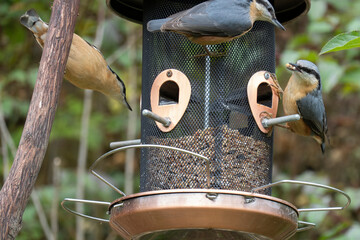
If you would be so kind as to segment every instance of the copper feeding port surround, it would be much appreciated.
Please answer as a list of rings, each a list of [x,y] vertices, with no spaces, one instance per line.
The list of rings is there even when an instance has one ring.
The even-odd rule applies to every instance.
[[[161,72],[155,79],[152,86],[150,98],[152,113],[148,112],[143,112],[143,116],[149,114],[154,116],[151,116],[159,119],[155,121],[159,129],[163,132],[168,132],[175,128],[177,124],[181,119],[187,108],[188,104],[190,100],[191,92],[191,86],[189,80],[186,75],[178,70],[174,69],[168,69]],[[168,119],[168,124],[161,123],[160,119]]]
[[[269,133],[271,130],[271,128],[265,128],[262,123],[263,118],[275,118],[277,114],[278,105],[279,99],[279,94],[282,90],[278,84],[275,75],[270,73],[266,71],[259,71],[253,75],[250,79],[248,83],[247,91],[249,104],[254,118],[260,130],[264,133]],[[278,88],[278,92],[274,89]]]

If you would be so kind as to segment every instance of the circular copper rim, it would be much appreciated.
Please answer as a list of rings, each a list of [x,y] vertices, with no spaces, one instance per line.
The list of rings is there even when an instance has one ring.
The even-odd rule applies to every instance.
[[[174,189],[170,190],[157,190],[153,191],[141,192],[125,196],[120,198],[113,201],[109,207],[109,213],[113,207],[114,206],[120,203],[129,199],[141,197],[146,196],[163,194],[182,193],[219,193],[226,194],[239,195],[247,197],[254,197],[258,198],[265,199],[276,202],[286,205],[290,207],[296,212],[298,217],[299,214],[296,207],[292,204],[284,200],[274,197],[266,195],[248,192],[231,190],[211,189]]]
[[[135,239],[161,232],[166,233],[166,232],[183,230],[187,231],[191,229],[208,229],[224,231],[240,232],[272,239],[285,239],[292,235],[296,232],[298,213],[296,207],[286,201],[269,196],[245,192],[226,190],[204,189],[178,189],[176,190],[167,190],[144,192],[126,196],[114,201],[110,207],[110,226],[126,239]],[[210,235],[208,239],[212,239]]]

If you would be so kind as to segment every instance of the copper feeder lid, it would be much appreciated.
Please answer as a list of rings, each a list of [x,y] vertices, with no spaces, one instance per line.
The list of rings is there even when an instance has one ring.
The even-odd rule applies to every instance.
[[[278,20],[282,23],[285,23],[307,13],[310,8],[310,4],[311,0],[274,0],[274,6]],[[106,0],[107,4],[110,9],[116,13],[121,17],[137,23],[142,23],[143,19],[143,0]]]
[[[218,239],[286,239],[296,233],[297,228],[298,212],[292,204],[280,199],[265,195],[238,191],[206,189],[179,189],[175,190],[164,190],[138,193],[123,197],[113,202],[110,207],[110,226],[126,239],[195,239],[199,240]]]

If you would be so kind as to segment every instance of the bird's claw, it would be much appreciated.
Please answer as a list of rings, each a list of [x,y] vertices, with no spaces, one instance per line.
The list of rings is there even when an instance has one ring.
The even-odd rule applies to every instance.
[[[272,114],[266,111],[261,112],[259,115],[261,120],[262,119],[267,118],[267,119],[271,119],[272,118]]]
[[[273,80],[274,84],[270,84],[270,87],[275,90],[276,95],[278,96],[280,100],[282,99],[282,95],[284,91],[283,90],[280,85],[275,74],[274,73],[270,73],[271,77]]]

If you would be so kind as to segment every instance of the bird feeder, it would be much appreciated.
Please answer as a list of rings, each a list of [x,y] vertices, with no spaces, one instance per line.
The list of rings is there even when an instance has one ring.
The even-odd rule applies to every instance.
[[[168,32],[149,33],[145,25],[152,19],[163,18],[203,2],[198,0],[107,0],[108,6],[122,17],[143,24],[143,58],[141,142],[124,142],[122,147],[115,149],[99,158],[91,168],[91,172],[123,196],[110,203],[96,202],[109,206],[110,220],[91,217],[66,209],[78,215],[107,222],[125,239],[287,239],[298,231],[310,228],[314,224],[303,222],[305,229],[298,226],[299,213],[310,209],[297,209],[293,204],[271,196],[271,187],[281,183],[302,184],[330,189],[345,194],[339,190],[322,185],[288,180],[272,183],[272,168],[273,136],[270,126],[262,124],[276,117],[279,97],[274,87],[276,83],[275,73],[275,39],[274,26],[267,22],[257,21],[250,32],[231,42],[207,47],[211,50],[226,52],[224,57],[195,57],[203,52],[203,48],[179,34]],[[140,192],[127,196],[95,171],[96,164],[109,155],[129,148],[141,148],[140,177]],[[272,1],[279,21],[287,22],[307,12],[310,6],[310,0],[279,1]],[[322,208],[322,210],[335,210],[332,208]],[[70,199],[64,201],[80,201]]]

